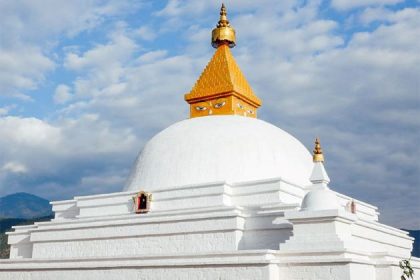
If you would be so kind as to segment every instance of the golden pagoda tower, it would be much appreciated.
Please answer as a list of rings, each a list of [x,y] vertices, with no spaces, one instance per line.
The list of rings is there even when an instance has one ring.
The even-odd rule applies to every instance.
[[[212,39],[211,44],[216,50],[212,58],[189,93],[185,95],[185,99],[190,105],[190,118],[212,115],[238,115],[256,118],[257,114],[257,108],[261,106],[261,101],[254,93],[251,87],[236,62],[230,50],[236,45],[236,40],[235,31],[230,25],[228,20],[225,6],[222,4],[220,15],[220,19],[216,27],[212,32]]]

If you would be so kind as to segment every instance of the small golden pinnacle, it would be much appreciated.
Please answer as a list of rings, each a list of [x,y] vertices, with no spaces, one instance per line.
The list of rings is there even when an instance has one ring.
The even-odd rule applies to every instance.
[[[324,162],[324,158],[319,138],[317,137],[315,141],[315,147],[313,151],[313,161],[316,162]]]

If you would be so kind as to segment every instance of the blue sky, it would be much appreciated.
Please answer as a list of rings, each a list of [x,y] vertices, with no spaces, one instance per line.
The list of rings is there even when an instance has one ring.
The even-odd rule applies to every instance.
[[[157,132],[177,121],[188,117],[188,106],[183,100],[183,94],[189,91],[214,51],[210,45],[210,32],[217,22],[220,3],[216,1],[96,1],[74,0],[12,1],[0,0],[0,195],[23,191],[32,193],[51,199],[65,199],[77,195],[112,192],[121,190],[136,156],[146,141]],[[233,0],[225,2],[231,22],[237,32],[237,47],[233,49],[234,56],[264,105],[259,111],[259,117],[276,125],[298,138],[311,150],[315,136],[321,137],[327,160],[326,166],[332,180],[331,188],[380,207],[382,221],[396,226],[419,229],[420,133],[420,2],[395,0],[341,0],[321,1]]]

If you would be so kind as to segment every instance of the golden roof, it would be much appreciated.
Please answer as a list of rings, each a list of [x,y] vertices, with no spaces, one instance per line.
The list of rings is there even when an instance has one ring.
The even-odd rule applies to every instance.
[[[228,46],[226,45],[220,45],[217,49],[215,53],[195,84],[193,88],[189,93],[185,95],[185,100],[189,102],[200,99],[212,98],[215,96],[231,92],[235,95],[251,103],[257,107],[261,106],[261,101],[254,93],[251,87],[234,59]]]
[[[198,117],[210,115],[239,115],[251,117],[256,117],[256,111],[261,104],[261,100],[255,95],[251,87],[240,69],[229,49],[235,46],[235,32],[228,21],[225,6],[222,5],[220,13],[220,19],[216,27],[212,32],[212,46],[217,48],[213,56],[189,93],[185,94],[185,99],[190,105],[190,117]]]

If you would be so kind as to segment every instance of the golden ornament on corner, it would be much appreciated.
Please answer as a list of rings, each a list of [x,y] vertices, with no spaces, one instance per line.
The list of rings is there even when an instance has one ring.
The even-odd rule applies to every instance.
[[[313,161],[316,162],[324,162],[324,157],[323,152],[321,147],[319,138],[317,137],[315,141],[315,147],[313,151]]]

